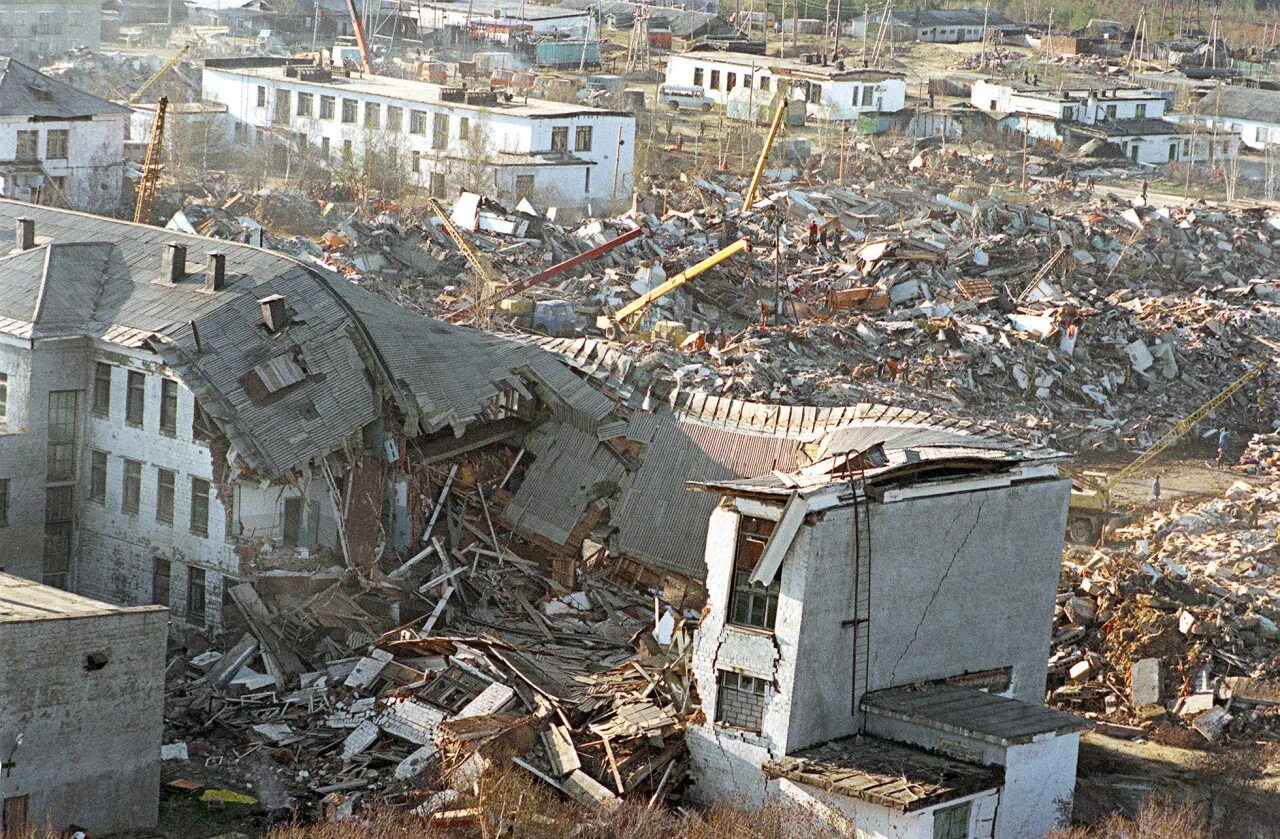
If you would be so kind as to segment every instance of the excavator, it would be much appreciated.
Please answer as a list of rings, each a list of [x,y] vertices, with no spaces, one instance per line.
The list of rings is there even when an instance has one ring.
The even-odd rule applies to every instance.
[[[1070,542],[1094,544],[1102,534],[1105,526],[1116,514],[1112,505],[1111,491],[1120,483],[1135,474],[1238,392],[1249,382],[1263,373],[1271,362],[1264,360],[1257,363],[1213,397],[1173,426],[1133,461],[1113,474],[1085,471],[1074,481],[1070,495],[1067,536]]]

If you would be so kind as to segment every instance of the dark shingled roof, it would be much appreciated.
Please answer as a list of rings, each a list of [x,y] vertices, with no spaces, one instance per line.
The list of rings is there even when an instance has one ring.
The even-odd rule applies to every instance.
[[[1091,126],[1083,127],[1085,131],[1096,132],[1107,137],[1151,136],[1192,134],[1193,130],[1190,126],[1156,118],[1136,118],[1134,119],[1112,120],[1096,123]]]
[[[0,115],[13,116],[31,116],[66,119],[105,114],[130,114],[130,109],[78,89],[66,83],[45,75],[33,68],[11,58],[0,58]]]
[[[1280,91],[1272,90],[1244,88],[1235,86],[1220,86],[1207,94],[1190,109],[1200,117],[1228,117],[1266,123],[1280,123]]]

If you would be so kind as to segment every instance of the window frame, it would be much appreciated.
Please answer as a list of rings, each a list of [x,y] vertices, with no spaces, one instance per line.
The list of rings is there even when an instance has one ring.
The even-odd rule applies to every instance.
[[[391,131],[402,132],[404,125],[404,110],[403,106],[393,105],[387,104],[385,111],[385,129]]]
[[[156,510],[155,519],[157,523],[172,526],[175,520],[176,478],[176,471],[157,466],[156,473]]]
[[[342,97],[341,101],[340,122],[343,124],[353,125],[357,123],[359,118],[359,100]]]
[[[67,160],[69,155],[69,129],[50,129],[45,132],[45,160]],[[55,149],[55,136],[58,141]],[[61,153],[54,153],[60,151]]]
[[[160,605],[171,608],[172,602],[172,592],[171,588],[172,576],[172,563],[167,559],[156,555],[153,559],[152,582],[152,591],[151,598],[153,605]],[[163,599],[161,595],[160,588],[163,588]],[[163,579],[163,586],[158,583]]]
[[[125,458],[122,472],[121,485],[121,514],[129,516],[137,516],[140,510],[142,474],[142,462]]]
[[[742,515],[739,519],[734,552],[734,562],[729,582],[730,587],[726,613],[726,623],[757,631],[774,632],[781,585],[781,569],[768,587],[750,583],[750,577],[776,525],[772,520]]]
[[[189,564],[187,578],[186,603],[186,617],[188,623],[204,625],[207,619],[207,578],[205,569]]]
[[[142,429],[145,425],[146,376],[142,371],[128,370],[126,385],[126,401],[125,424],[130,427]]]
[[[57,390],[49,392],[46,430],[47,446],[46,479],[51,482],[75,480],[76,475],[76,447],[78,416],[78,402],[79,390]],[[64,403],[55,408],[55,400],[60,403],[69,397],[70,403],[69,411]],[[55,416],[55,411],[59,414],[60,418]],[[62,415],[69,412],[69,416]]]
[[[17,136],[15,148],[15,161],[30,161],[39,159],[39,130],[21,129],[16,132]]]
[[[159,430],[162,435],[173,437],[177,437],[178,391],[178,380],[167,378],[161,378],[159,414]]]
[[[715,724],[740,730],[761,733],[763,729],[763,717],[766,707],[768,684],[766,680],[729,670],[717,670]],[[758,702],[758,711],[752,714],[757,717],[752,725],[735,712],[732,718],[728,718],[726,712],[731,707],[725,694],[734,694],[747,697],[754,703]]]
[[[321,94],[319,98],[319,119],[332,121],[336,118],[337,108],[337,97],[328,95]]]
[[[107,362],[97,361],[95,365],[92,404],[91,412],[94,416],[102,418],[110,418],[112,380],[114,366]]]
[[[189,517],[189,532],[195,535],[205,537],[209,536],[209,514],[211,487],[211,482],[192,475],[190,484],[191,494]],[[198,517],[197,510],[203,509],[203,515]]]
[[[592,126],[576,126],[574,134],[574,148],[575,152],[590,152],[592,149],[593,137],[593,130]]]
[[[0,478],[0,528],[9,526],[11,522],[9,513],[10,501],[11,479],[7,478]]]
[[[307,92],[299,91],[296,98],[295,107],[296,115],[302,117],[313,117],[314,94]]]
[[[364,128],[371,129],[380,129],[382,125],[381,103],[377,102],[366,101],[364,104],[364,116],[362,124]]]
[[[553,126],[551,131],[550,150],[568,152],[569,136],[569,126]]]
[[[0,424],[7,423],[8,419],[9,383],[9,374],[6,372],[0,372]]]
[[[431,130],[431,148],[434,150],[446,150],[448,145],[450,121],[448,113],[436,112],[433,116]]]
[[[107,484],[109,468],[109,457],[107,452],[99,450],[92,450],[90,454],[90,485],[87,500],[100,505],[105,505]]]

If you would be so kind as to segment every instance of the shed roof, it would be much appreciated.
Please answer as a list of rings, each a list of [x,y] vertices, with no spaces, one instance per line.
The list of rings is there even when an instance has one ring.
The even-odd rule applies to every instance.
[[[1005,746],[1029,742],[1038,735],[1075,733],[1091,728],[1091,723],[1075,715],[969,687],[941,683],[912,685],[871,692],[864,697],[861,704],[864,711],[966,736]]]
[[[36,69],[11,58],[0,58],[0,115],[72,119],[103,114],[129,114],[130,109],[81,90],[67,83],[41,73]]]
[[[1228,117],[1264,123],[1280,124],[1280,91],[1274,90],[1246,88],[1224,85],[1209,92],[1194,105],[1193,111],[1200,116]]]
[[[1158,118],[1136,118],[1134,119],[1112,120],[1096,123],[1082,129],[1090,132],[1094,132],[1107,137],[1159,136],[1172,135],[1189,135],[1195,132],[1190,126]]]
[[[915,811],[1001,786],[1003,780],[1003,767],[983,766],[928,752],[922,749],[870,736],[841,738],[764,763],[763,770],[770,778],[782,778],[861,800],[903,813]]]
[[[117,614],[139,610],[109,604],[16,576],[0,572],[0,624]],[[146,610],[163,610],[161,606],[141,607]]]

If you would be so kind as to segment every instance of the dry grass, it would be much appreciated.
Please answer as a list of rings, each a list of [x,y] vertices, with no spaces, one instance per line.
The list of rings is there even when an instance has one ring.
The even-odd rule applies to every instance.
[[[1089,826],[1078,826],[1053,832],[1047,839],[1173,839],[1212,839],[1204,817],[1198,809],[1160,799],[1155,799],[1148,802],[1134,819],[1120,815],[1114,815],[1099,823]]]

